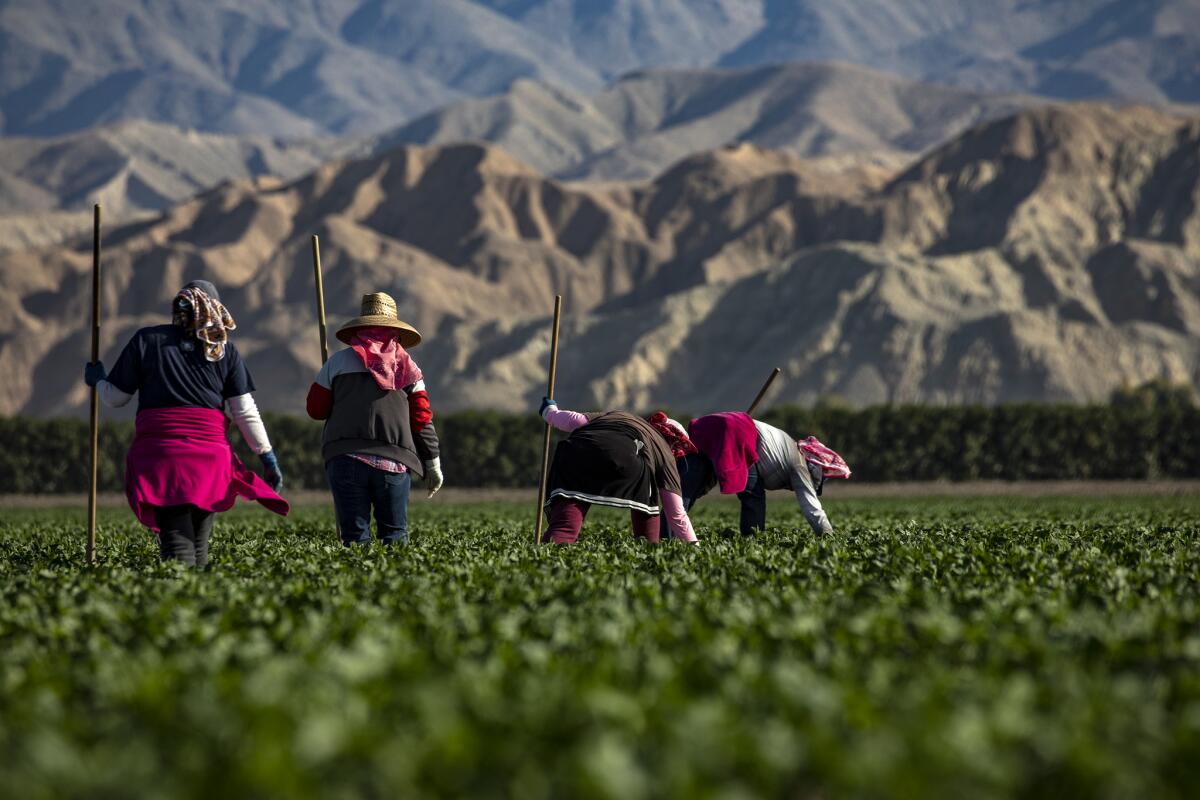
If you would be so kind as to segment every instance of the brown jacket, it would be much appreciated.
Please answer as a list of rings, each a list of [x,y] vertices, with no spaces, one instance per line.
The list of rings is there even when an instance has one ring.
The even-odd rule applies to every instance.
[[[635,429],[638,438],[644,443],[656,484],[661,490],[681,495],[681,482],[675,460],[668,443],[649,423],[639,416],[623,411],[587,413],[589,425],[600,423],[618,424]]]

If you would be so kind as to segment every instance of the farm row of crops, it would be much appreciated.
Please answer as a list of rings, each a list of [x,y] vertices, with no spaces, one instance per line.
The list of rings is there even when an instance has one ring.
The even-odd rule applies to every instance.
[[[1200,499],[1018,501],[836,501],[828,505],[838,534],[818,541],[789,504],[774,504],[771,529],[752,541],[712,536],[736,511],[712,502],[696,516],[702,548],[634,543],[625,517],[596,510],[576,548],[532,547],[529,508],[419,504],[413,511],[414,543],[405,549],[342,550],[326,510],[303,509],[284,521],[251,510],[224,516],[218,524],[211,571],[192,573],[160,562],[148,535],[119,510],[102,519],[100,565],[83,567],[80,515],[9,513],[0,529],[0,797],[260,797],[459,796],[482,797],[1012,796],[1185,797],[1200,784]]]

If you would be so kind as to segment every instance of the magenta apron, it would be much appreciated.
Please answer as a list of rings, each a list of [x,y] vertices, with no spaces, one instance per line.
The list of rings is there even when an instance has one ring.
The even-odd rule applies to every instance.
[[[225,435],[226,419],[221,411],[205,408],[182,407],[144,410],[137,413],[135,435],[127,455],[125,484],[128,502],[138,520],[156,532],[155,508],[189,504],[205,511],[222,512],[232,508],[238,496],[257,502],[274,513],[286,516],[290,505],[237,458]]]

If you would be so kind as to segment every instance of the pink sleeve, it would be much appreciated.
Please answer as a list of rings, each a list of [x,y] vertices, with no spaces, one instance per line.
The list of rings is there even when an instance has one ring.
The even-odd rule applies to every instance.
[[[545,421],[554,428],[566,432],[571,432],[588,423],[588,418],[584,413],[558,409],[556,406],[549,406],[546,411],[544,417]]]
[[[698,541],[692,525],[683,505],[682,496],[671,492],[663,491],[661,493],[663,512],[666,517],[669,528],[674,537],[689,542],[694,542]]]

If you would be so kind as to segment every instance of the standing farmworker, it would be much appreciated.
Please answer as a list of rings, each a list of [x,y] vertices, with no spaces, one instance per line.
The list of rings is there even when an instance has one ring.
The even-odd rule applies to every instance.
[[[139,395],[134,438],[126,457],[126,497],[139,522],[157,532],[161,558],[199,567],[206,566],[215,513],[230,509],[238,496],[256,501],[275,513],[287,515],[288,503],[278,495],[284,478],[251,392],[256,390],[250,373],[227,333],[237,327],[211,282],[196,279],[183,287],[172,302],[172,323],[139,329],[125,347],[109,374],[101,361],[85,365],[85,383],[96,388],[102,401],[111,408],[125,406],[135,394]],[[247,468],[233,452],[226,435],[224,408],[228,408],[249,447],[260,457],[269,485]]]
[[[689,511],[696,500],[719,484],[721,494],[736,494],[741,504],[739,526],[741,534],[749,535],[766,527],[766,490],[790,489],[794,492],[804,517],[819,536],[833,531],[819,498],[826,478],[849,478],[851,473],[842,457],[811,436],[796,442],[788,433],[740,412],[719,412],[695,418],[688,427],[688,434],[699,452],[685,454],[678,463],[685,506]]]
[[[385,545],[408,542],[408,505],[413,473],[424,479],[430,498],[443,486],[438,439],[422,372],[406,350],[422,342],[418,330],[398,319],[396,302],[390,295],[380,292],[363,295],[360,316],[345,324],[335,335],[350,348],[334,353],[322,367],[308,393],[307,410],[311,418],[325,421],[322,452],[344,546],[371,542],[370,519],[373,508],[379,537]]]
[[[565,545],[576,542],[585,518],[592,504],[630,509],[634,537],[660,542],[660,521],[677,539],[699,544],[683,504],[679,475],[668,437],[639,416],[621,410],[589,414],[560,410],[553,399],[543,398],[540,414],[549,425],[570,435],[556,447],[550,473],[547,503],[549,526],[542,541]]]

